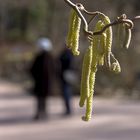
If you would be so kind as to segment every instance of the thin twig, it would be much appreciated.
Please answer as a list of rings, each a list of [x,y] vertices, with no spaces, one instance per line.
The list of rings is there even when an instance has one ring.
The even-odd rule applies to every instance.
[[[127,19],[123,20],[116,20],[113,22],[109,24],[106,25],[106,27],[105,25],[103,29],[97,32],[94,32],[93,35],[97,35],[102,34],[105,30],[111,26],[118,25],[118,24],[127,23],[128,24],[130,29],[134,28],[133,27],[133,22],[130,20]]]
[[[136,20],[140,19],[140,16],[135,16],[132,20],[132,21],[136,21]]]
[[[64,0],[70,7],[74,8],[75,6],[76,5],[69,0]]]
[[[133,22],[139,19],[140,19],[140,16],[137,16],[131,19],[132,20],[128,19],[116,20],[113,22],[105,26],[101,31],[95,32],[94,31],[93,35],[97,35],[102,34],[105,30],[111,26],[112,26],[123,23],[127,23],[129,25],[129,29],[132,29],[134,25]]]
[[[126,23],[130,26],[127,27],[130,29],[132,29],[134,25],[133,22],[139,19],[140,19],[140,16],[137,16],[131,19],[127,19],[125,15],[124,17],[123,15],[119,18],[111,23],[105,26],[104,27],[101,31],[96,32],[92,33],[94,32],[88,30],[88,26],[93,19],[98,15],[106,16],[104,14],[98,11],[92,12],[87,11],[81,3],[77,3],[75,4],[69,0],[64,0],[68,5],[76,11],[78,15],[81,19],[84,25],[84,29],[83,30],[86,36],[98,35],[103,33],[105,30],[111,26],[113,26],[119,24]],[[87,22],[85,18],[81,12],[82,11],[87,14],[92,16],[92,18]]]
[[[64,0],[68,5],[76,11],[78,15],[81,19],[84,25],[84,32],[88,34],[92,34],[88,31],[88,24],[86,20],[80,10],[80,8],[81,10],[83,5],[79,3],[75,4],[73,3],[69,0]]]

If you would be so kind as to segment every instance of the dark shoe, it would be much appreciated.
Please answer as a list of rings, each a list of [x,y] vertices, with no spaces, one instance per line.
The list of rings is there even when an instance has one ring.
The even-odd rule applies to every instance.
[[[32,119],[36,121],[42,120],[46,120],[47,118],[48,117],[44,114],[40,114],[38,115],[39,114],[35,115],[36,116]]]
[[[70,112],[66,112],[62,115],[65,117],[71,116],[73,114]]]

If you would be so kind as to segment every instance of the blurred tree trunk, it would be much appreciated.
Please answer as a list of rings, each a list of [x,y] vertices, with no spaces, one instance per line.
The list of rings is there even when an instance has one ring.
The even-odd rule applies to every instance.
[[[6,3],[4,2],[0,4],[0,39],[1,41],[4,40],[5,36],[5,24],[4,24],[6,21],[6,12],[7,14],[6,7]]]
[[[46,0],[47,13],[46,26],[46,33],[47,37],[48,37],[52,38],[53,34],[53,24],[55,12],[56,1],[54,0],[48,0],[50,1]]]

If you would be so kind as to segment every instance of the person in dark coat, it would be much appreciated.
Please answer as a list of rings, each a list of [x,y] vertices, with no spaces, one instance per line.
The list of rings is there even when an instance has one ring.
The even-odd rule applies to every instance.
[[[37,44],[40,51],[39,52],[35,59],[31,68],[31,74],[33,78],[34,82],[34,84],[33,95],[35,96],[37,103],[37,107],[36,114],[34,118],[35,119],[45,119],[46,117],[46,99],[49,94],[50,94],[51,90],[51,85],[53,74],[53,58],[51,54],[52,46],[51,41],[45,38],[42,38],[38,40]]]
[[[71,103],[71,99],[72,93],[71,86],[69,82],[69,78],[67,78],[67,74],[70,72],[71,68],[71,64],[73,59],[73,55],[72,55],[71,51],[66,48],[64,48],[64,49],[60,55],[59,57],[60,65],[60,81],[62,92],[62,96],[64,101],[65,107],[65,111],[64,115],[70,115],[72,112]]]

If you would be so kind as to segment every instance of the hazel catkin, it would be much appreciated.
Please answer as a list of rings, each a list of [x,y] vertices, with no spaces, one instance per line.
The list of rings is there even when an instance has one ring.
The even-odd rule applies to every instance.
[[[128,49],[131,41],[131,30],[128,24],[126,23],[122,23],[118,25],[117,40],[117,46],[121,46],[119,47],[124,48]]]
[[[81,22],[81,20],[75,11],[72,9],[71,12],[69,24],[69,29],[66,41],[66,43],[69,49],[71,49],[73,54],[75,55],[79,55],[80,52],[78,51],[79,43],[79,37]]]
[[[89,86],[89,82],[91,67],[92,53],[92,49],[90,46],[86,51],[85,55],[84,56],[82,70],[81,83],[80,96],[80,100],[79,105],[80,107],[84,106],[85,101],[89,96],[89,91],[90,93]]]
[[[111,65],[111,70],[116,73],[120,73],[121,72],[121,68],[119,62],[113,62]]]
[[[128,49],[131,41],[131,29],[128,28],[127,24],[126,23],[124,29],[125,27],[125,32],[124,43],[123,44],[124,48]]]
[[[69,49],[71,49],[73,44],[73,35],[75,22],[76,18],[76,14],[74,10],[72,9],[70,12],[69,23],[68,27],[69,26],[66,40],[66,44]]]
[[[109,27],[105,30],[106,36],[106,40],[105,55],[106,63],[107,67],[111,68],[110,67],[111,64],[110,63],[110,58],[112,43],[112,34],[113,36],[112,31],[112,27],[111,26]],[[104,15],[105,16],[101,16],[101,18],[105,25],[107,25],[111,23],[109,17]]]
[[[86,111],[85,116],[82,117],[82,120],[87,121],[89,121],[91,118],[92,112],[92,108],[93,96],[94,92],[95,78],[96,73],[97,69],[98,60],[99,56],[98,45],[100,45],[100,43],[99,36],[93,36],[93,39],[91,43],[92,49],[92,58],[90,70],[89,80],[88,85],[89,83],[89,95],[86,100]],[[100,28],[101,24],[101,21],[98,21],[95,27],[95,31],[97,32]]]

